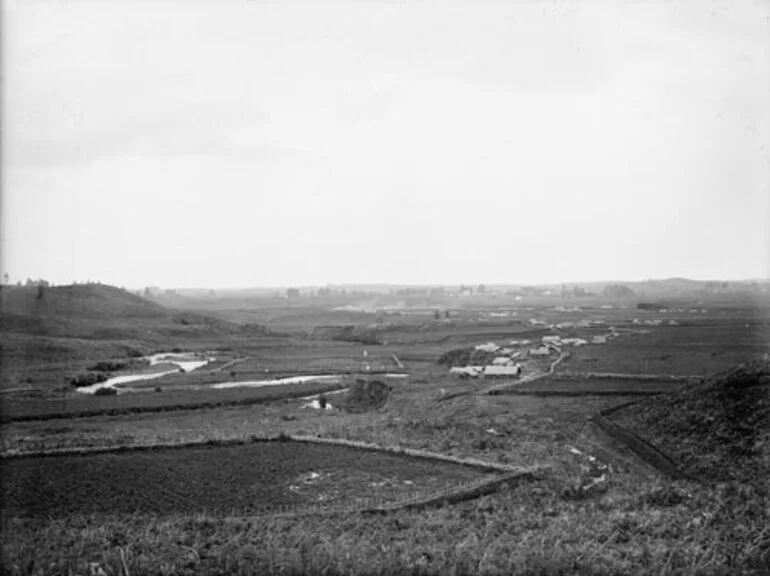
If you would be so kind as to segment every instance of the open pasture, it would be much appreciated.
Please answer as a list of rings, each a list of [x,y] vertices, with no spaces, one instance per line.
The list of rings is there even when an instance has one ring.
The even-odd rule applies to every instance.
[[[77,514],[149,512],[163,514],[206,512],[215,514],[244,513],[278,509],[282,505],[321,504],[351,505],[372,498],[391,500],[411,494],[418,490],[431,490],[482,477],[479,472],[467,467],[344,447],[293,442],[270,441],[234,446],[215,446],[62,457],[54,456],[4,461],[3,499],[8,516],[28,515],[57,517]]]
[[[718,372],[770,350],[770,329],[762,324],[731,321],[705,321],[689,325],[671,326],[648,326],[634,327],[637,331],[624,333],[602,345],[590,345],[570,350],[570,358],[558,366],[556,371],[585,372],[602,372],[636,374],[664,374],[704,376],[709,373]]]
[[[681,382],[661,380],[641,379],[636,380],[627,378],[618,379],[568,378],[549,377],[518,385],[514,381],[509,387],[498,390],[496,394],[525,394],[565,396],[576,395],[602,395],[621,396],[648,395],[661,393],[665,394],[676,390],[681,386]]]

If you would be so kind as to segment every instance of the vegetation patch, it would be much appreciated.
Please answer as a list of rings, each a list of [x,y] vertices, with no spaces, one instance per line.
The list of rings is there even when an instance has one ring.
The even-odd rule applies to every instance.
[[[438,360],[438,364],[449,367],[464,367],[470,365],[484,365],[492,362],[498,354],[483,350],[478,350],[474,347],[465,347],[451,350],[441,355]]]
[[[104,382],[108,380],[108,376],[101,372],[87,372],[74,376],[70,381],[70,385],[77,387],[85,387]]]
[[[344,396],[340,404],[341,408],[349,412],[366,412],[371,410],[375,410],[385,405],[389,397],[392,390],[391,386],[377,380],[357,379]]]

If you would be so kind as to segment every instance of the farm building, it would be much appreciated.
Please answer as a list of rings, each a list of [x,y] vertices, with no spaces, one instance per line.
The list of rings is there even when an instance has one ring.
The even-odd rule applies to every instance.
[[[542,343],[545,344],[559,344],[561,340],[562,339],[558,336],[543,336],[542,339]]]
[[[538,348],[531,348],[529,351],[529,356],[534,357],[544,357],[550,355],[550,349],[546,346],[542,346]]]
[[[508,357],[504,356],[500,356],[493,359],[492,364],[498,366],[504,366],[512,364],[512,360]]]
[[[675,320],[670,320],[668,324],[672,326],[673,326],[680,325],[678,324],[680,323]]]
[[[468,366],[464,367],[456,367],[450,368],[450,374],[462,376],[473,377],[478,377],[483,371],[485,367],[479,366]]]
[[[574,323],[570,322],[561,322],[556,325],[556,328],[561,329],[567,329],[574,328]]]
[[[589,343],[585,340],[580,338],[566,338],[568,339],[564,339],[560,342],[566,345],[572,345],[576,347],[582,346],[587,344]]]
[[[594,336],[592,339],[592,343],[595,344],[606,344],[607,338],[606,336]]]
[[[515,365],[507,366],[499,366],[493,365],[484,367],[484,377],[518,377],[521,373],[521,366],[518,364]]]
[[[500,349],[500,346],[492,342],[486,344],[476,345],[474,349],[488,352],[494,352]]]

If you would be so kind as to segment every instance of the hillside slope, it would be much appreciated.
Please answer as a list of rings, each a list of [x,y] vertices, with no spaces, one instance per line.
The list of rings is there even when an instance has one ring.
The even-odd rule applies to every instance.
[[[687,385],[674,394],[649,398],[613,415],[613,419],[651,441],[670,454],[684,471],[707,480],[755,482],[770,489],[770,359],[766,357],[714,376],[701,383]]]
[[[241,342],[273,334],[259,324],[239,324],[209,317],[199,313],[165,307],[116,287],[90,284],[84,285],[45,287],[42,291],[35,287],[1,287],[2,305],[0,316],[0,388],[49,390],[61,385],[67,372],[84,369],[92,361],[146,354],[161,349],[181,348],[197,350],[214,348],[237,341]]]
[[[168,308],[116,287],[91,284],[49,287],[40,290],[36,287],[3,287],[0,314],[0,328],[4,334],[22,334],[30,336],[111,340],[127,338],[154,341],[171,336],[179,338],[219,334],[268,334],[267,329],[255,324],[238,324],[209,317],[199,313]]]

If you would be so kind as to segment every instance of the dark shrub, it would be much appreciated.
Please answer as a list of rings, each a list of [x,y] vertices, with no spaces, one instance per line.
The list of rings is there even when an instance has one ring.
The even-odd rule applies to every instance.
[[[101,361],[94,364],[89,367],[88,366],[88,370],[94,371],[105,372],[117,371],[125,369],[127,367],[127,363],[124,362],[108,360],[109,361]]]
[[[491,362],[496,356],[495,352],[490,352],[483,350],[476,350],[475,347],[469,347],[451,350],[440,356],[437,362],[440,365],[444,365],[448,367],[464,367],[473,364],[478,364],[482,365]]]
[[[88,386],[106,381],[108,379],[107,375],[101,372],[89,372],[87,373],[79,374],[70,380],[70,385],[77,387],[83,387]]]
[[[98,388],[94,393],[94,395],[99,396],[106,396],[117,395],[117,391],[115,388],[109,387],[101,387],[103,388]]]
[[[350,388],[342,401],[341,408],[351,412],[364,412],[377,409],[384,405],[387,401],[391,391],[391,387],[380,381],[369,381],[361,379],[357,379],[355,384]]]

